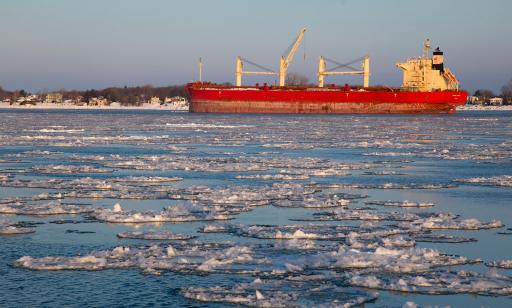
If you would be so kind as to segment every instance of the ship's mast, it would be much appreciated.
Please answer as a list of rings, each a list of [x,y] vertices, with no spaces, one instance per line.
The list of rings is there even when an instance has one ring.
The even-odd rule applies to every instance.
[[[199,82],[202,82],[202,76],[203,66],[202,59],[200,56],[198,65],[199,73]]]

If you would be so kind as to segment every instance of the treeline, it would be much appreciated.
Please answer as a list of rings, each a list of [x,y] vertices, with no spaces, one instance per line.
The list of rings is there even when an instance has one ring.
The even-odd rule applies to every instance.
[[[487,89],[479,89],[474,92],[474,96],[479,98],[479,100],[484,102],[489,100],[494,97],[499,97],[503,98],[503,103],[506,104],[512,104],[512,78],[508,83],[501,88],[501,94],[498,95],[491,90]]]
[[[123,104],[137,104],[142,103],[153,97],[158,97],[162,100],[166,97],[182,96],[188,98],[188,94],[184,85],[178,86],[154,87],[150,85],[144,85],[146,86],[128,87],[113,87],[100,90],[91,89],[84,91],[67,91],[61,92],[64,99],[77,99],[80,95],[83,101],[87,101],[92,98],[97,97],[103,97],[113,102],[119,102]]]
[[[166,97],[182,96],[188,98],[188,94],[184,85],[179,85],[160,87],[154,87],[150,85],[144,85],[146,86],[126,87],[112,87],[99,90],[95,89],[91,89],[83,91],[72,90],[68,91],[66,90],[54,91],[62,94],[64,100],[69,99],[76,100],[81,97],[82,101],[86,102],[95,97],[103,97],[113,102],[118,102],[129,105],[140,104],[146,101],[152,97],[158,97],[162,100]],[[13,99],[31,94],[23,90],[15,91],[12,92],[4,90],[0,87],[0,98],[3,99],[9,98]],[[47,93],[36,93],[38,95],[43,96]]]

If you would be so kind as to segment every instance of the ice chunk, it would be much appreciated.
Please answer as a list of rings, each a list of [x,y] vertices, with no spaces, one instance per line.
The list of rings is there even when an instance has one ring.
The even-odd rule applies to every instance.
[[[453,181],[457,181],[455,182],[469,183],[476,184],[491,185],[507,187],[512,187],[512,175],[500,175],[502,176],[484,177],[480,177],[464,179],[457,179]]]
[[[139,231],[134,231],[130,232],[126,232],[118,233],[117,237],[121,238],[132,239],[156,240],[187,240],[195,237],[185,234],[178,234],[168,231],[145,231],[147,232]]]
[[[0,220],[0,235],[10,235],[23,234],[27,234],[35,232],[32,228],[23,227],[18,223],[7,221]]]
[[[365,201],[365,204],[370,205],[376,205],[392,207],[413,208],[420,208],[433,207],[434,205],[433,203],[429,202],[421,202],[423,203],[416,202],[412,202],[407,200],[401,201],[393,201],[389,200],[387,201]]]
[[[486,262],[485,264],[490,267],[494,267],[508,269],[512,269],[512,260],[501,260],[499,261],[494,261]]]
[[[26,203],[4,204],[0,204],[0,213],[7,214],[28,215],[41,216],[52,215],[75,214],[82,214],[94,212],[94,208],[86,206],[77,205],[71,204],[64,204],[59,201],[52,201],[45,204],[30,204]]]

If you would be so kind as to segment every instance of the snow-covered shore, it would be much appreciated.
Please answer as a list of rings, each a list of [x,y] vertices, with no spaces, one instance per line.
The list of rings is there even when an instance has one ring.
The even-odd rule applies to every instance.
[[[144,104],[141,106],[119,106],[121,105],[113,106],[81,106],[70,104],[45,104],[45,103],[34,105],[11,105],[7,103],[0,102],[0,109],[24,109],[28,110],[33,109],[66,109],[89,110],[162,110],[173,111],[188,112],[188,109],[177,109],[172,107],[156,105]]]
[[[461,106],[457,107],[457,110],[469,110],[488,111],[512,111],[512,105],[498,106],[490,106],[470,105],[463,105],[465,106]]]
[[[34,105],[11,105],[7,103],[0,102],[0,109],[66,109],[89,110],[164,110],[173,111],[188,112],[188,109],[178,108],[180,109],[167,106],[154,105],[148,104],[144,104],[141,106],[122,106],[118,105],[114,106],[90,106],[86,105],[82,106],[70,104],[43,104],[45,103]],[[467,105],[457,107],[457,110],[462,111],[470,110],[485,111],[512,111],[512,105],[500,106],[489,106]]]

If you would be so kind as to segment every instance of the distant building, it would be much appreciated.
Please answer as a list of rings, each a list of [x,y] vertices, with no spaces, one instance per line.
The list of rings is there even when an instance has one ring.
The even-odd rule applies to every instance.
[[[479,100],[477,96],[468,96],[468,103],[473,104],[478,104],[479,102]]]
[[[186,98],[179,96],[168,98],[167,96],[164,100],[164,104],[169,107],[171,107],[172,110],[188,110],[189,108],[189,104]]]
[[[95,98],[91,98],[88,103],[89,106],[108,106],[109,104],[108,100],[106,98],[102,97],[93,97]]]
[[[490,105],[495,105],[495,106],[499,105],[503,105],[503,98],[499,97],[494,97],[489,100]]]
[[[63,99],[63,95],[60,93],[48,93],[45,98],[44,103],[50,104],[53,103],[57,104],[61,104]]]
[[[153,98],[152,96],[148,102],[149,104],[154,105],[160,105],[161,101],[159,97],[154,96]]]

